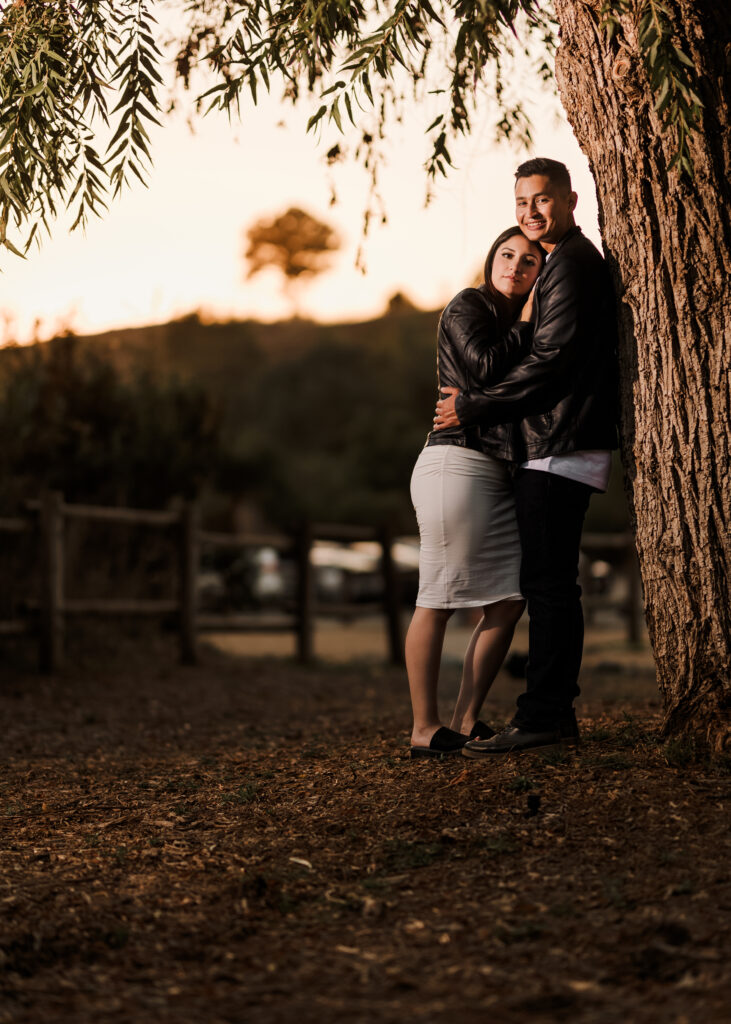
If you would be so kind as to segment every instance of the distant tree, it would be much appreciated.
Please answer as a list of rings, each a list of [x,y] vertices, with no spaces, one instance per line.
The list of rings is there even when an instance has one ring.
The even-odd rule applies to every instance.
[[[332,254],[340,248],[341,242],[335,230],[299,208],[293,207],[277,217],[260,219],[246,231],[247,247],[244,255],[249,267],[245,277],[250,278],[265,269],[274,268],[282,274],[285,293],[295,307],[294,288],[306,278],[312,278],[328,269]]]
[[[386,311],[386,315],[395,315],[407,313],[413,313],[419,309],[402,291],[397,291],[388,299]]]

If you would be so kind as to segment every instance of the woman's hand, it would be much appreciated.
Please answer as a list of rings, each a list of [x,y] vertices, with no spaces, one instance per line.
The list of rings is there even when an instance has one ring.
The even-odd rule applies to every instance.
[[[532,318],[533,308],[533,302],[536,285],[535,284],[529,293],[520,315],[519,320],[522,321],[530,322]]]
[[[438,401],[436,407],[436,413],[434,419],[434,430],[440,430],[461,425],[455,410],[455,403],[456,397],[460,392],[459,388],[448,387],[440,388],[441,394],[449,396]]]

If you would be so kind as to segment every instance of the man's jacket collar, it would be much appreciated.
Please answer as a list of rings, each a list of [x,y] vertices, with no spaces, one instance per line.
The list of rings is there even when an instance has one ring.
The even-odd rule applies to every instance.
[[[558,251],[565,243],[569,239],[582,234],[582,229],[577,225],[575,225],[569,229],[559,241],[549,255],[552,260]]]

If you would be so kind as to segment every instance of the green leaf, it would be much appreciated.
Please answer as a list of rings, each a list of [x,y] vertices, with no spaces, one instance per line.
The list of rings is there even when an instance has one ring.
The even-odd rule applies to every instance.
[[[6,237],[2,239],[2,245],[15,255],[23,259],[26,258],[25,254],[21,251]]]
[[[327,107],[323,105],[318,110],[307,122],[306,131],[310,131],[320,120],[327,111]]]
[[[330,118],[334,119],[337,126],[341,133],[343,132],[342,124],[339,109],[338,102],[340,102],[336,99],[333,104],[330,111]]]
[[[338,81],[324,91],[321,95],[323,98],[345,87],[345,82],[341,81]]]

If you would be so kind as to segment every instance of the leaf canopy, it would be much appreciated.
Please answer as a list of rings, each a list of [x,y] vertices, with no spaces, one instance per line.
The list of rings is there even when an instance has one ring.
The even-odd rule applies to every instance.
[[[71,208],[73,228],[86,225],[90,215],[103,215],[109,201],[136,179],[143,182],[152,157],[148,126],[158,123],[168,57],[153,9],[164,8],[177,18],[173,75],[196,94],[198,111],[222,110],[233,116],[277,84],[287,101],[296,102],[304,96],[320,100],[307,128],[314,131],[331,122],[340,133],[353,124],[360,133],[355,155],[370,171],[374,188],[377,180],[379,144],[402,114],[405,96],[430,97],[427,132],[431,142],[426,168],[429,179],[449,173],[452,140],[471,131],[475,112],[490,96],[497,104],[496,136],[530,142],[530,123],[520,99],[511,95],[506,69],[517,52],[529,55],[539,79],[549,80],[557,31],[548,0],[296,0],[167,0],[165,4],[151,0],[14,0],[0,4],[0,244],[20,256],[63,207]],[[623,19],[632,19],[658,114],[676,134],[675,162],[681,173],[692,174],[688,137],[699,125],[703,107],[694,88],[695,68],[674,42],[672,10],[661,0],[608,0],[597,15],[598,25],[611,36],[621,31]],[[342,152],[335,145],[327,156]]]

